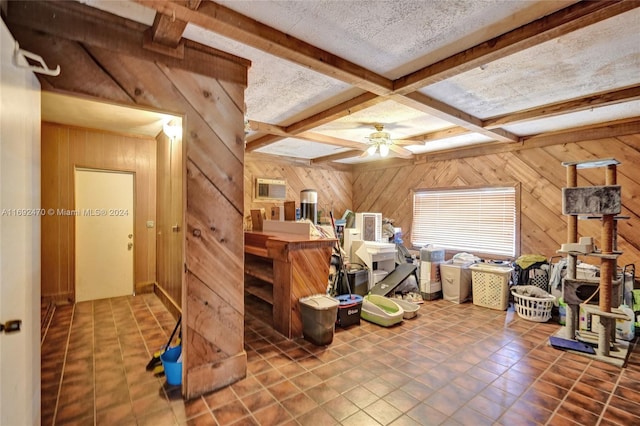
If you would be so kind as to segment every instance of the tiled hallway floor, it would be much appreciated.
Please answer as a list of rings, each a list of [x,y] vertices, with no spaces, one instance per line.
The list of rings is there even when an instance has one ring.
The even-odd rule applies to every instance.
[[[42,346],[42,425],[50,425],[266,425],[438,425],[640,425],[640,344],[634,343],[627,367],[622,369],[578,355],[556,350],[547,345],[548,337],[560,327],[554,323],[536,323],[521,319],[511,310],[502,312],[467,304],[458,305],[442,300],[425,302],[418,317],[388,329],[362,321],[359,326],[336,330],[332,345],[318,348],[302,340],[288,340],[272,330],[263,305],[248,296],[246,302],[245,343],[249,361],[247,377],[234,385],[187,402],[181,399],[179,387],[173,387],[144,369],[152,353],[165,343],[176,322],[153,293],[57,307]]]

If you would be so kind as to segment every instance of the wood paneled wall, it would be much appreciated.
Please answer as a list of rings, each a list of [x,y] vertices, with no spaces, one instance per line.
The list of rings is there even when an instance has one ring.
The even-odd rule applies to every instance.
[[[250,61],[186,40],[181,40],[182,55],[162,54],[155,50],[143,48],[147,26],[72,2],[8,2],[7,24],[22,48],[42,54],[45,63],[64,64],[60,77],[39,76],[43,89],[70,93],[167,112],[183,117],[183,194],[182,203],[184,218],[180,233],[184,249],[182,276],[183,396],[188,399],[228,385],[246,376],[247,356],[244,350],[243,198],[244,132],[244,98]]]
[[[156,224],[157,238],[157,256],[156,281],[161,291],[160,297],[169,298],[164,302],[176,307],[179,312],[182,302],[183,237],[185,233],[180,229],[184,223],[183,212],[183,143],[181,137],[172,140],[163,133],[160,133],[157,138],[157,220]]]
[[[134,256],[135,269],[134,280],[136,287],[155,282],[156,248],[155,229],[146,228],[146,221],[156,221],[156,141],[152,138],[117,134],[95,130],[42,122],[41,140],[42,158],[42,207],[46,210],[74,210],[74,167],[80,167],[135,172],[135,233]],[[41,292],[43,299],[52,298],[59,301],[75,300],[75,229],[74,216],[52,215],[48,214],[42,217],[42,277]]]
[[[248,153],[245,157],[244,182],[244,200],[245,224],[250,225],[250,209],[265,208],[268,219],[270,216],[271,206],[283,207],[283,203],[259,201],[254,200],[256,178],[285,179],[287,188],[287,200],[296,202],[296,207],[300,207],[300,192],[304,189],[315,189],[318,194],[318,212],[322,211],[323,215],[328,218],[330,210],[333,210],[334,218],[339,219],[347,209],[352,209],[352,174],[350,166],[324,164],[311,166],[279,160],[275,157],[257,153]]]
[[[562,214],[561,188],[566,186],[566,171],[561,162],[614,157],[622,163],[617,169],[618,184],[622,186],[623,214],[631,218],[618,223],[618,248],[624,252],[619,260],[618,265],[634,263],[640,266],[640,168],[640,134],[571,143],[444,161],[428,161],[420,164],[408,163],[402,166],[373,168],[367,169],[356,167],[354,171],[353,202],[354,211],[381,211],[384,216],[397,219],[394,225],[402,228],[406,245],[409,246],[412,223],[412,190],[419,188],[439,188],[504,184],[520,184],[521,203],[520,230],[521,239],[520,254],[536,253],[551,258],[566,240],[567,219]],[[604,185],[604,168],[579,170],[578,185]],[[600,245],[600,225],[597,221],[581,220],[578,224],[579,235],[595,237],[596,245]]]

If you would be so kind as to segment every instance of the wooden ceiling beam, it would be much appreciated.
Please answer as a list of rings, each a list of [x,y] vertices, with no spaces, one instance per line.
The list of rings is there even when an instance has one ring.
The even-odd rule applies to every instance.
[[[422,142],[426,143],[448,138],[459,136],[471,133],[469,129],[459,126],[455,126],[449,128],[433,132],[428,133],[420,136]]]
[[[312,45],[213,2],[204,2],[196,11],[169,0],[134,0],[137,2],[168,16],[194,24],[206,29],[286,60],[296,63],[320,73],[379,95],[385,95],[392,91],[393,84],[391,80],[353,63]]]
[[[636,85],[625,88],[608,92],[604,92],[591,95],[567,101],[559,102],[490,118],[483,121],[483,127],[486,129],[492,129],[509,124],[513,124],[575,112],[583,111],[595,108],[613,105],[625,102],[640,100],[640,85]]]
[[[640,120],[635,118],[577,127],[555,132],[551,132],[538,135],[523,137],[523,142],[518,144],[506,144],[492,143],[458,148],[454,150],[420,154],[415,155],[415,162],[441,161],[507,152],[517,151],[582,141],[608,138],[640,133]]]
[[[280,57],[301,64],[324,74],[368,91],[376,95],[391,95],[398,102],[501,142],[518,142],[518,136],[492,124],[488,126],[481,120],[442,102],[416,91],[422,87],[464,72],[481,65],[504,57],[632,9],[639,6],[640,2],[605,1],[601,2],[580,2],[445,59],[394,81],[390,92],[387,80],[367,70],[222,6],[211,2],[202,5],[198,11],[191,10],[175,1],[135,0],[168,16],[192,22],[205,28]],[[296,134],[345,115],[355,108],[364,109],[376,101],[368,96],[359,107],[352,102],[348,105],[341,104],[287,127],[287,132]],[[246,147],[261,147],[282,140],[271,135],[248,143]]]
[[[277,142],[286,137],[294,137],[296,135],[350,114],[354,112],[362,110],[385,100],[386,99],[369,92],[364,93],[319,113],[301,120],[286,127],[276,126],[271,124],[263,123],[263,129],[267,130],[269,126],[274,126],[273,132],[267,131],[268,135],[247,141],[246,146],[246,151],[252,151]]]
[[[249,120],[249,123],[251,130],[261,133],[266,133],[272,136],[278,136],[282,138],[293,138],[315,142],[334,146],[352,148],[363,150],[366,146],[366,144],[313,132],[289,133],[287,130],[280,126],[253,120]],[[251,145],[250,150],[254,150],[255,145]]]
[[[640,6],[640,2],[636,1],[582,1],[487,41],[402,77],[394,81],[394,94],[406,94],[435,83],[540,44],[633,9]]]
[[[364,142],[358,142],[330,136],[318,133],[308,132],[302,132],[293,137],[297,138],[333,146],[352,148],[358,149],[362,152],[368,145]]]
[[[327,109],[290,125],[286,127],[288,132],[298,132],[310,130],[321,125],[329,123],[340,118],[345,117],[353,113],[360,111],[387,100],[387,98],[378,96],[371,92],[367,92],[362,94]]]
[[[187,22],[182,20],[176,19],[175,16],[168,16],[157,12],[151,30],[151,37],[153,41],[170,47],[176,48],[182,39],[182,35],[187,25]],[[185,6],[196,11],[202,0],[187,1],[183,0],[181,3]]]
[[[7,15],[5,20],[10,28],[13,23],[34,31],[49,34],[56,37],[81,43],[86,46],[93,46],[126,55],[137,57],[141,59],[163,63],[168,66],[186,70],[202,75],[246,85],[246,70],[250,65],[250,61],[189,41],[184,48],[184,58],[179,58],[168,52],[162,53],[144,48],[146,26],[76,2],[60,1],[29,1],[25,2],[9,2]]]
[[[317,164],[331,162],[349,158],[357,157],[361,155],[363,151],[361,150],[350,150],[343,152],[315,158],[311,160],[311,164]]]
[[[431,115],[442,119],[465,128],[473,132],[477,132],[500,142],[518,142],[520,137],[503,129],[485,129],[480,119],[441,102],[420,92],[413,92],[403,96],[395,95],[391,97],[398,102]]]

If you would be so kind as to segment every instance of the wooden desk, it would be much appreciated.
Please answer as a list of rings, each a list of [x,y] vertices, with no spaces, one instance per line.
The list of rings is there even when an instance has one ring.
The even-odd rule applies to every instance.
[[[258,297],[272,305],[274,328],[288,338],[302,337],[303,331],[299,302],[300,298],[314,294],[325,294],[327,288],[332,250],[338,240],[332,239],[313,239],[294,234],[255,232],[245,232],[245,291]]]

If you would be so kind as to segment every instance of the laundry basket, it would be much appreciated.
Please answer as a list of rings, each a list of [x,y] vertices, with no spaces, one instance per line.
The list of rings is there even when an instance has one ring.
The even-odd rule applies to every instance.
[[[514,298],[514,306],[517,314],[524,319],[535,322],[545,322],[551,319],[551,311],[556,297],[533,285],[526,285],[524,286],[514,286],[511,291]]]

